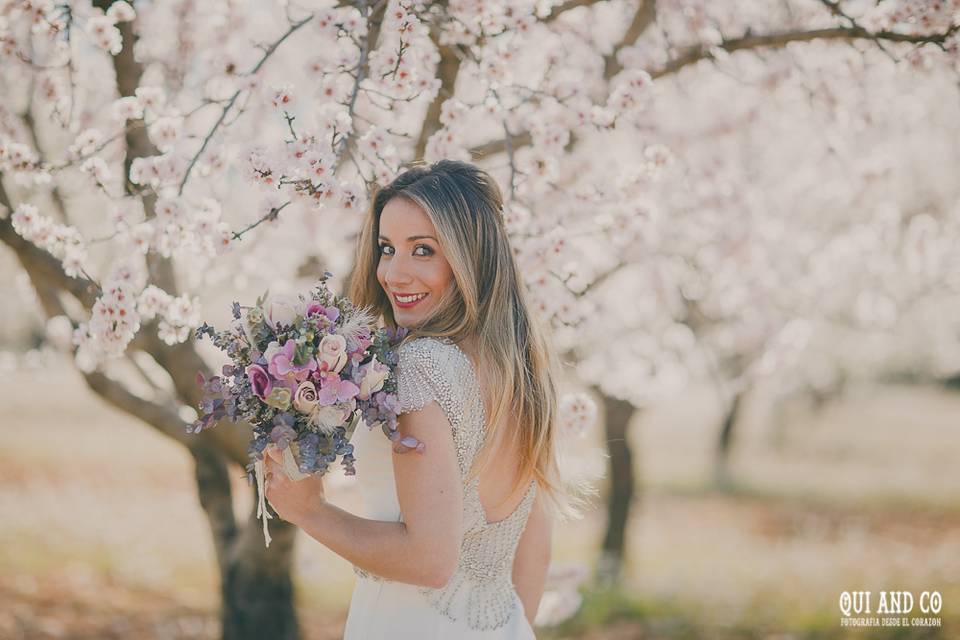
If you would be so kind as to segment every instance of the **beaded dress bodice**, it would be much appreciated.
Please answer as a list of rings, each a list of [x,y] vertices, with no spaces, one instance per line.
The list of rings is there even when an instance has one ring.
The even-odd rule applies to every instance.
[[[468,483],[466,478],[475,457],[483,446],[486,418],[477,377],[470,359],[451,341],[444,338],[422,337],[403,344],[399,349],[398,378],[398,396],[401,413],[420,410],[431,401],[437,402],[450,422],[461,476],[463,482],[463,513],[459,564],[451,579],[441,588],[420,587],[419,590],[436,610],[454,621],[463,615],[470,629],[496,629],[507,622],[515,605],[512,577],[512,566],[517,544],[526,524],[536,492],[535,480],[531,482],[523,498],[511,515],[494,523],[487,522],[479,494],[479,476]],[[361,577],[379,581],[391,581],[354,566],[354,572]]]

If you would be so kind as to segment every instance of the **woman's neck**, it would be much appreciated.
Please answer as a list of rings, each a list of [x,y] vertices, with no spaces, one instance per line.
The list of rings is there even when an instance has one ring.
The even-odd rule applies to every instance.
[[[476,338],[471,336],[466,338],[456,344],[461,348],[461,350],[466,354],[476,363],[477,347],[477,343]]]

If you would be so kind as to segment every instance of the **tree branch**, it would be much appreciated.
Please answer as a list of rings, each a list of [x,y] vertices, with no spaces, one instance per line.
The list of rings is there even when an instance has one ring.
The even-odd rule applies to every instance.
[[[380,35],[380,28],[386,7],[386,2],[380,2],[365,16],[368,26],[366,34],[361,38],[360,53],[356,74],[350,96],[346,105],[348,110],[348,116],[353,120],[360,88],[369,73],[369,60],[370,52],[375,48]],[[336,160],[334,171],[338,172],[342,164],[342,158],[344,154],[350,155],[354,137],[355,127],[350,132],[343,135],[334,151]],[[357,170],[361,178],[364,176]]]
[[[548,15],[542,21],[548,23],[557,19],[561,15],[573,9],[583,6],[591,6],[601,1],[602,0],[567,0],[567,1],[553,7]]]
[[[943,45],[946,39],[960,28],[960,26],[954,26],[943,33],[924,36],[912,35],[886,31],[871,33],[861,27],[836,27],[812,30],[788,31],[768,34],[746,35],[738,38],[726,39],[716,45],[701,44],[687,47],[682,54],[666,63],[663,67],[649,72],[654,80],[677,72],[686,67],[714,57],[712,52],[716,47],[731,53],[738,51],[762,48],[781,48],[792,42],[803,42],[821,39],[828,40],[883,40],[894,42]],[[474,147],[470,151],[472,157],[483,157],[508,151],[504,140],[496,140]],[[529,145],[531,141],[528,131],[513,135],[513,149]],[[634,24],[638,23],[636,15]],[[651,22],[642,28],[647,28]]]
[[[35,289],[46,294],[61,290],[71,294],[88,309],[92,307],[97,295],[97,287],[92,281],[82,278],[67,276],[60,262],[46,251],[20,236],[13,228],[10,216],[0,219],[0,240],[14,251],[24,268],[30,275]],[[3,175],[0,173],[0,203],[12,212],[14,207],[3,185]]]
[[[51,317],[65,313],[56,292],[62,291],[70,294],[88,310],[92,308],[97,296],[96,286],[90,280],[67,276],[63,270],[62,264],[46,251],[23,238],[15,232],[9,216],[0,220],[0,240],[14,251],[37,292],[45,312]],[[152,322],[141,327],[129,348],[140,348],[150,353],[171,376],[177,395],[182,403],[196,407],[202,399],[202,393],[195,381],[197,371],[202,371],[208,377],[213,373],[190,342],[173,345],[167,345],[158,338],[156,322]],[[247,446],[250,432],[238,425],[234,428],[210,430],[210,439],[216,442],[231,461],[244,466],[248,461]],[[12,211],[14,207],[4,187],[0,173],[0,204]]]
[[[212,128],[204,137],[200,147],[190,160],[178,188],[178,195],[182,195],[195,165],[224,121],[229,112],[242,92],[242,89],[237,89],[223,107],[220,115]],[[290,36],[305,25],[313,18],[313,13],[305,19],[292,23],[286,32],[277,40],[269,46],[256,64],[246,75],[255,75],[283,42],[287,40]]]
[[[83,373],[88,387],[111,406],[135,417],[186,447],[194,459],[199,501],[210,523],[218,564],[222,572],[226,570],[230,561],[230,550],[237,537],[237,524],[232,501],[232,491],[227,464],[213,436],[215,429],[191,435],[186,432],[187,424],[179,415],[174,405],[151,402],[132,393],[121,383],[99,372]]]
[[[43,155],[38,134],[36,128],[36,123],[33,114],[33,101],[31,99],[22,117],[24,125],[30,135],[34,148],[37,152],[42,164]],[[53,182],[50,192],[52,198],[61,214],[63,223],[69,223],[66,206],[59,188],[55,182]]]
[[[188,424],[180,417],[175,405],[154,403],[131,392],[117,380],[112,379],[102,372],[83,373],[83,375],[88,387],[109,404],[114,407],[134,416],[152,426],[165,435],[188,447],[192,446],[201,434],[191,435],[186,432]]]
[[[623,37],[610,54],[604,57],[604,79],[609,80],[623,69],[622,65],[618,59],[618,55],[622,49],[634,45],[646,30],[656,22],[656,0],[640,0],[640,5],[637,9]]]
[[[456,82],[460,70],[461,60],[454,46],[440,44],[439,38],[431,29],[431,37],[440,54],[440,59],[437,65],[437,71],[441,80],[441,85],[435,97],[426,111],[415,148],[414,160],[423,159],[428,139],[441,128],[440,118],[443,103],[454,95]]]
[[[472,148],[468,151],[473,158],[480,158],[505,152],[509,149],[505,139],[498,139]],[[511,145],[514,151],[518,148],[529,146],[532,142],[532,137],[529,132],[526,131],[515,134],[511,136]]]
[[[755,35],[749,34],[738,38],[726,39],[714,46],[704,45],[696,45],[686,48],[684,52],[657,70],[651,72],[651,77],[658,78],[674,73],[685,67],[706,59],[713,59],[712,49],[717,48],[732,53],[737,51],[761,48],[781,48],[792,42],[803,42],[821,39],[850,41],[862,39],[872,41],[878,39],[894,42],[921,44],[941,44],[959,27],[953,26],[946,33],[923,36],[913,35],[885,31],[874,34],[860,27],[836,27],[811,30],[789,31],[776,33]]]

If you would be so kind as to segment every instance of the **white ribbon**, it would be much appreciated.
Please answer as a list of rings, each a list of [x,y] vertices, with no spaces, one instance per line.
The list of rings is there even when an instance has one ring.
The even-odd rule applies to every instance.
[[[263,530],[265,542],[265,546],[269,547],[271,541],[271,537],[269,533],[267,520],[274,518],[268,512],[266,508],[264,465],[264,460],[260,459],[255,462],[255,472],[258,494],[257,518],[263,518]]]
[[[269,533],[267,520],[273,518],[266,509],[265,482],[265,458],[267,454],[266,448],[263,452],[264,458],[255,462],[255,471],[258,493],[257,517],[263,519],[263,530],[266,548],[270,546],[271,538]],[[282,450],[283,472],[293,481],[300,481],[309,475],[300,472],[290,446]],[[274,447],[272,443],[267,448]]]

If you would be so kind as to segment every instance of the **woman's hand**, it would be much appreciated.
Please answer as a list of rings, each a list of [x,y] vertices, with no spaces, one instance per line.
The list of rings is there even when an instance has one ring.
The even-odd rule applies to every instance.
[[[322,477],[318,475],[311,475],[299,481],[292,481],[283,470],[282,452],[271,445],[265,452],[265,496],[280,518],[296,525],[306,520],[326,501]]]

